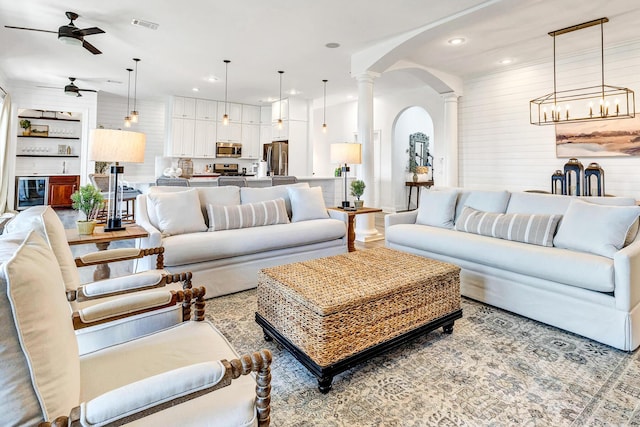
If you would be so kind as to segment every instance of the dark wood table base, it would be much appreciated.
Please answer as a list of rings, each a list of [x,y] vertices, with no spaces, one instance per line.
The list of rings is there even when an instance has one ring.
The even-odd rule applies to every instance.
[[[284,347],[317,378],[318,388],[322,393],[328,393],[331,389],[334,376],[374,357],[397,347],[409,341],[443,326],[443,331],[448,334],[453,333],[454,322],[462,317],[462,308],[449,314],[403,334],[388,340],[327,366],[321,366],[317,364],[305,353],[286,338],[258,313],[255,314],[255,320],[263,329],[265,340],[270,341],[274,339]]]

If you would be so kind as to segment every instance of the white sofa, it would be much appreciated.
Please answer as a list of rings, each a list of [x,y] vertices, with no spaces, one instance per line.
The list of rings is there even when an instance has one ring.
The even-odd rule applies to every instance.
[[[262,268],[339,254],[347,252],[346,213],[326,209],[319,186],[311,188],[305,183],[262,188],[240,188],[235,186],[187,188],[177,187],[152,187],[150,192],[136,197],[136,222],[148,231],[149,237],[136,241],[139,248],[164,246],[164,266],[169,272],[180,271],[189,271],[193,273],[193,284],[206,287],[207,297],[214,297],[255,287],[257,283],[257,271]],[[279,217],[280,223],[269,225],[227,229],[212,230],[210,205],[220,211],[220,207],[227,207],[227,214],[237,213],[244,207],[254,206],[254,210],[263,202],[270,202],[283,198],[287,218]],[[148,261],[140,260],[135,267],[136,272],[149,269]]]
[[[385,219],[385,240],[388,247],[452,263],[461,266],[461,293],[465,296],[557,327],[592,339],[619,349],[630,351],[640,346],[640,238],[637,233],[639,208],[634,199],[609,197],[597,198],[583,198],[522,192],[470,191],[459,189],[423,191],[419,210],[389,215]],[[535,236],[538,244],[524,243]],[[505,215],[486,214],[492,212]]]

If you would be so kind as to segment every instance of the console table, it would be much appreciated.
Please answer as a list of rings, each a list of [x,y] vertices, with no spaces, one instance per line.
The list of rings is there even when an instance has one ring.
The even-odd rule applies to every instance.
[[[420,190],[422,186],[428,188],[434,185],[433,179],[428,181],[416,182],[410,181],[406,181],[405,184],[406,187],[409,187],[409,193],[408,197],[407,210],[410,210],[410,205],[412,193],[413,188],[416,187],[417,189],[416,206],[416,210],[419,206]]]

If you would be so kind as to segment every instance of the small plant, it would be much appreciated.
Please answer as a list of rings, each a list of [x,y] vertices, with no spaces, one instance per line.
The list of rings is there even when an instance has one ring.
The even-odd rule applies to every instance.
[[[355,197],[359,200],[360,200],[360,198],[363,194],[366,187],[364,181],[360,180],[355,180],[351,182],[351,195]]]
[[[22,121],[21,119],[19,123],[21,128],[25,129],[25,130],[30,128],[31,127],[31,123],[29,120],[23,119]]]
[[[110,164],[110,162],[100,161],[96,161],[95,164],[95,173],[100,174],[106,174],[108,168]]]
[[[84,221],[90,221],[94,219],[103,205],[104,199],[99,189],[90,184],[82,186],[71,195],[72,204],[72,208],[81,211],[85,214],[86,220]]]

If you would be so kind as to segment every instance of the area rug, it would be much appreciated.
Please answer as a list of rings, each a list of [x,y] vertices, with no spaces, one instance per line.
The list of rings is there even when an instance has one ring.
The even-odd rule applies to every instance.
[[[274,342],[264,342],[261,328],[255,323],[256,291],[252,290],[207,301],[207,317],[223,332],[240,354],[249,353],[263,347],[273,352],[272,378],[272,426],[515,426],[583,426],[640,425],[640,352],[627,353],[528,319],[463,298],[463,318],[457,321],[452,335],[445,334],[439,329],[382,356],[377,357],[335,377],[332,390],[326,395],[318,392],[316,379],[284,349]]]

